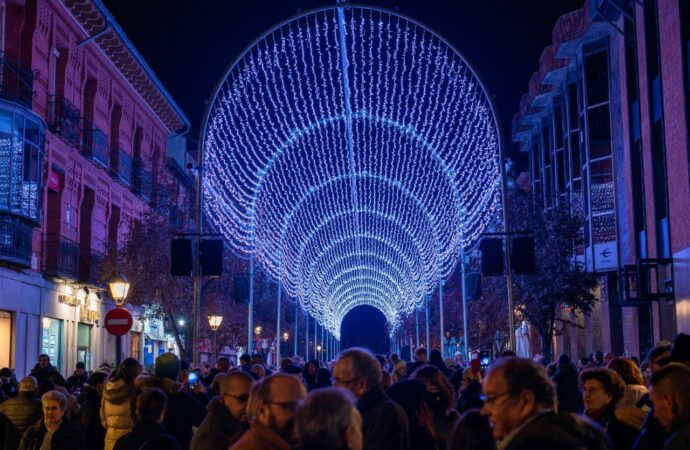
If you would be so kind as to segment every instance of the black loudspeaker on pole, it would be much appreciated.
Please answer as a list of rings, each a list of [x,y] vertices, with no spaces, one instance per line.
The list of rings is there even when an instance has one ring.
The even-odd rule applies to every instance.
[[[221,276],[223,267],[223,241],[220,239],[204,239],[200,241],[199,255],[201,276]],[[194,259],[193,254],[193,243],[192,239],[184,238],[171,239],[171,274],[174,276],[192,276]]]

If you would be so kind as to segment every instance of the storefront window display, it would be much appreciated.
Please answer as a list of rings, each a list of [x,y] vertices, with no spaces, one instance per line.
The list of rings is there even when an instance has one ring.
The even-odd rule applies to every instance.
[[[80,323],[78,324],[77,343],[77,362],[83,362],[85,365],[87,371],[90,370],[90,355],[91,333],[91,325]]]
[[[12,313],[8,311],[0,310],[0,367],[12,367],[10,357],[11,359],[13,341],[12,328]]]
[[[52,364],[61,370],[62,366],[62,320],[60,320],[44,317],[42,320],[43,333],[42,334],[42,348],[41,353],[49,356]]]

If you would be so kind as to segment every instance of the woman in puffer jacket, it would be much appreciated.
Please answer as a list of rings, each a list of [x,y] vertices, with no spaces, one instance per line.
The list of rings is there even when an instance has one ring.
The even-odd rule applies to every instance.
[[[128,358],[123,361],[115,374],[107,383],[104,389],[100,412],[101,423],[106,430],[104,450],[112,450],[118,438],[132,430],[134,422],[136,399],[138,393],[135,384],[135,380],[141,371],[141,367],[137,360],[132,358]]]

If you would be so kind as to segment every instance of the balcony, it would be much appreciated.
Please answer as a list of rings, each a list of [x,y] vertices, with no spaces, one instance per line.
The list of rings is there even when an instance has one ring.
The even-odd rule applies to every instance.
[[[105,258],[105,254],[91,249],[87,264],[86,262],[81,265],[80,276],[80,281],[91,285],[102,286],[101,280],[102,278],[102,273],[101,264]]]
[[[31,267],[32,251],[32,226],[30,222],[17,216],[4,213],[0,213],[0,260],[11,263],[27,267]]]
[[[43,246],[44,260],[44,264],[43,271],[45,275],[67,278],[77,280],[79,276],[79,247],[78,243],[57,234],[49,234],[44,236]]]
[[[150,202],[152,196],[153,181],[151,172],[147,170],[145,166],[141,160],[135,159],[132,165],[132,179],[133,183],[132,187],[135,194]]]
[[[79,143],[79,133],[80,115],[79,110],[62,96],[51,96],[50,101],[50,112],[51,120],[49,127],[53,133],[57,134],[61,139],[71,146],[76,147]]]
[[[132,186],[132,158],[120,148],[116,153],[111,154],[110,164],[110,168],[109,172],[112,178],[122,183],[127,186]]]
[[[82,131],[82,154],[86,157],[94,161],[98,165],[104,168],[107,168],[107,136],[90,121],[85,121]]]
[[[33,90],[33,74],[30,68],[18,61],[8,56],[4,53],[0,51],[0,96],[7,99],[17,102],[29,108],[32,106]]]

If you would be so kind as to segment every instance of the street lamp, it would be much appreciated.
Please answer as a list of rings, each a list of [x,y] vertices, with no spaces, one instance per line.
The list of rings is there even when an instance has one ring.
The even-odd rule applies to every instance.
[[[129,289],[130,285],[127,279],[124,275],[118,274],[108,283],[109,285],[111,296],[118,308],[123,308]],[[122,341],[121,336],[117,336],[116,343],[116,363],[119,369],[122,357]]]
[[[116,275],[109,283],[110,292],[113,299],[118,307],[122,307],[124,305],[128,292],[130,285],[126,277],[122,275]]]
[[[261,335],[262,331],[262,327],[261,326],[257,326],[254,328],[254,332],[257,337],[259,337]]]
[[[221,324],[224,316],[216,315],[209,315],[208,318],[209,325],[213,332],[213,347],[214,353],[213,352],[214,359],[214,363],[217,359],[217,331]]]

